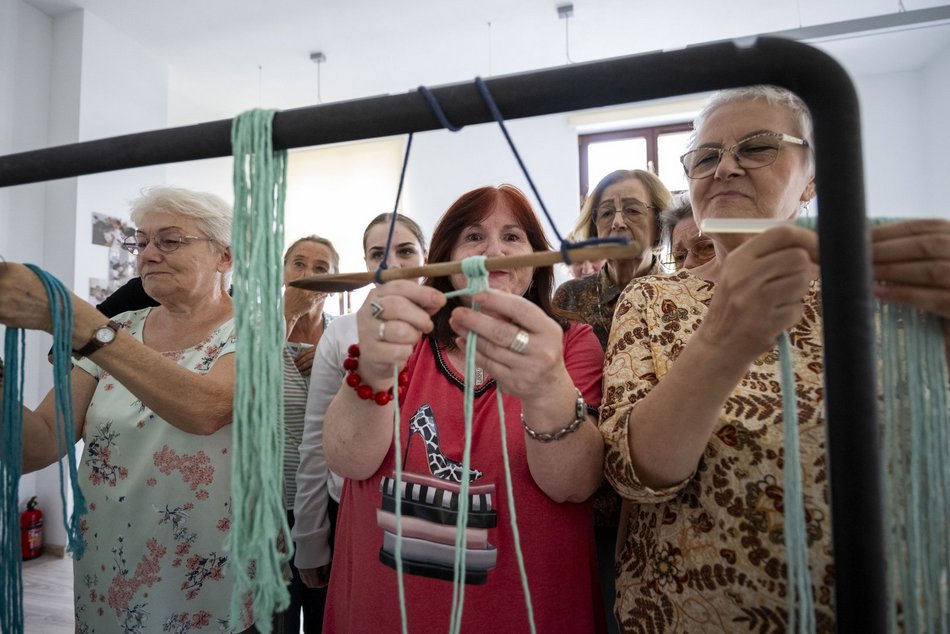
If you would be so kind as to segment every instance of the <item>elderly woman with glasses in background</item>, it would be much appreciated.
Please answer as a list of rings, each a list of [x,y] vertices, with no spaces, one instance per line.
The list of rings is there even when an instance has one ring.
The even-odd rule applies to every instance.
[[[606,355],[601,429],[607,443],[606,476],[625,500],[624,530],[618,541],[617,616],[629,631],[684,632],[786,631],[789,621],[784,540],[784,422],[776,338],[786,330],[792,343],[799,420],[795,422],[800,445],[804,509],[817,631],[834,632],[834,582],[825,437],[822,330],[817,235],[809,230],[785,222],[761,234],[712,234],[716,257],[700,269],[633,282],[621,298]],[[696,221],[714,218],[794,219],[815,194],[811,117],[805,104],[794,94],[770,85],[722,91],[712,97],[696,119],[691,148],[682,158]],[[922,220],[872,228],[871,236],[876,295],[950,317],[950,277],[932,275],[950,260],[950,221]]]
[[[630,281],[641,276],[665,273],[656,252],[660,244],[659,212],[670,205],[671,194],[656,176],[644,170],[615,170],[602,179],[587,198],[572,234],[577,242],[593,237],[624,237],[643,246],[641,257],[631,260],[608,260],[596,275],[566,281],[556,289],[552,302],[555,312],[566,319],[591,325],[602,347],[606,347],[616,304],[621,293]],[[618,631],[610,608],[613,601],[614,553],[621,502],[606,482],[593,497],[595,530],[600,582],[607,611],[608,631]]]
[[[254,621],[246,612],[238,623],[228,623],[233,577],[224,548],[230,522],[231,464],[235,334],[231,299],[227,292],[231,267],[231,207],[216,196],[167,186],[147,190],[133,205],[132,219],[139,229],[122,245],[134,254],[145,292],[161,305],[117,314],[111,321],[87,303],[74,296],[73,348],[78,357],[71,374],[76,439],[85,441],[78,476],[89,510],[81,525],[86,554],[74,563],[76,630],[105,632],[174,630],[213,626],[224,631],[245,631]],[[21,264],[0,265],[0,323],[14,327],[52,331],[48,302],[40,279]],[[73,446],[57,448],[55,395],[51,391],[35,410],[23,410],[23,471],[34,471],[56,462]]]
[[[663,258],[663,264],[677,271],[685,268],[692,270],[711,261],[715,256],[715,248],[712,239],[701,234],[693,217],[692,206],[687,195],[680,195],[674,201],[671,206],[660,213],[661,242],[668,251]]]

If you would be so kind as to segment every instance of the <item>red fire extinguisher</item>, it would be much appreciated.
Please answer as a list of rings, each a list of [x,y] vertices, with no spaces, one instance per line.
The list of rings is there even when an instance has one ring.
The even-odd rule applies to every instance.
[[[43,551],[43,515],[40,510],[36,508],[38,499],[34,496],[28,501],[26,510],[20,516],[21,543],[22,559],[25,561],[39,557]]]

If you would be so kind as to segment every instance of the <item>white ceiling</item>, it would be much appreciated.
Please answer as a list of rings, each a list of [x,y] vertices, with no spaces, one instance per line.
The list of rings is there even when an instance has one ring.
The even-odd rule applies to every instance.
[[[913,0],[659,0],[573,0],[573,18],[559,19],[556,7],[568,0],[283,0],[26,0],[50,16],[81,7],[147,48],[170,68],[173,124],[228,117],[252,107],[292,108],[318,103],[318,65],[310,61],[310,52],[323,51],[327,61],[320,65],[319,95],[325,102],[407,91],[421,84],[432,86],[559,65],[592,60],[763,33],[792,30],[871,17],[949,6],[944,3]],[[946,21],[896,33],[847,35],[816,43],[839,59],[853,75],[917,69],[950,44],[950,24]]]

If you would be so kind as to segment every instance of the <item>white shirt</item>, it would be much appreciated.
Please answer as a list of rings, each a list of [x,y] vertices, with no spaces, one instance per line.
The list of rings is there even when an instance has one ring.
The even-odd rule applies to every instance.
[[[299,449],[300,460],[296,476],[297,491],[294,501],[294,526],[291,533],[296,546],[295,565],[299,568],[316,568],[328,564],[331,559],[329,540],[331,528],[327,512],[328,496],[339,502],[343,479],[328,470],[323,445],[323,425],[325,412],[344,381],[345,373],[343,363],[350,345],[358,342],[357,319],[355,313],[342,316],[329,323],[317,346],[312,367],[302,439]]]

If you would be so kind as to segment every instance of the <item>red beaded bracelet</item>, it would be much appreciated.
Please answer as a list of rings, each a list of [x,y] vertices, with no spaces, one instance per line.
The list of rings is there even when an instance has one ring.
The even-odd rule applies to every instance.
[[[366,384],[362,384],[362,379],[356,371],[359,365],[358,359],[360,352],[358,344],[351,344],[348,349],[348,356],[343,362],[343,367],[347,372],[346,383],[355,390],[358,396],[364,400],[374,400],[378,405],[383,406],[389,403],[393,398],[393,391],[392,387],[385,391],[379,391],[374,393],[372,387]],[[404,369],[398,373],[398,392],[401,399],[408,384],[408,372]]]

